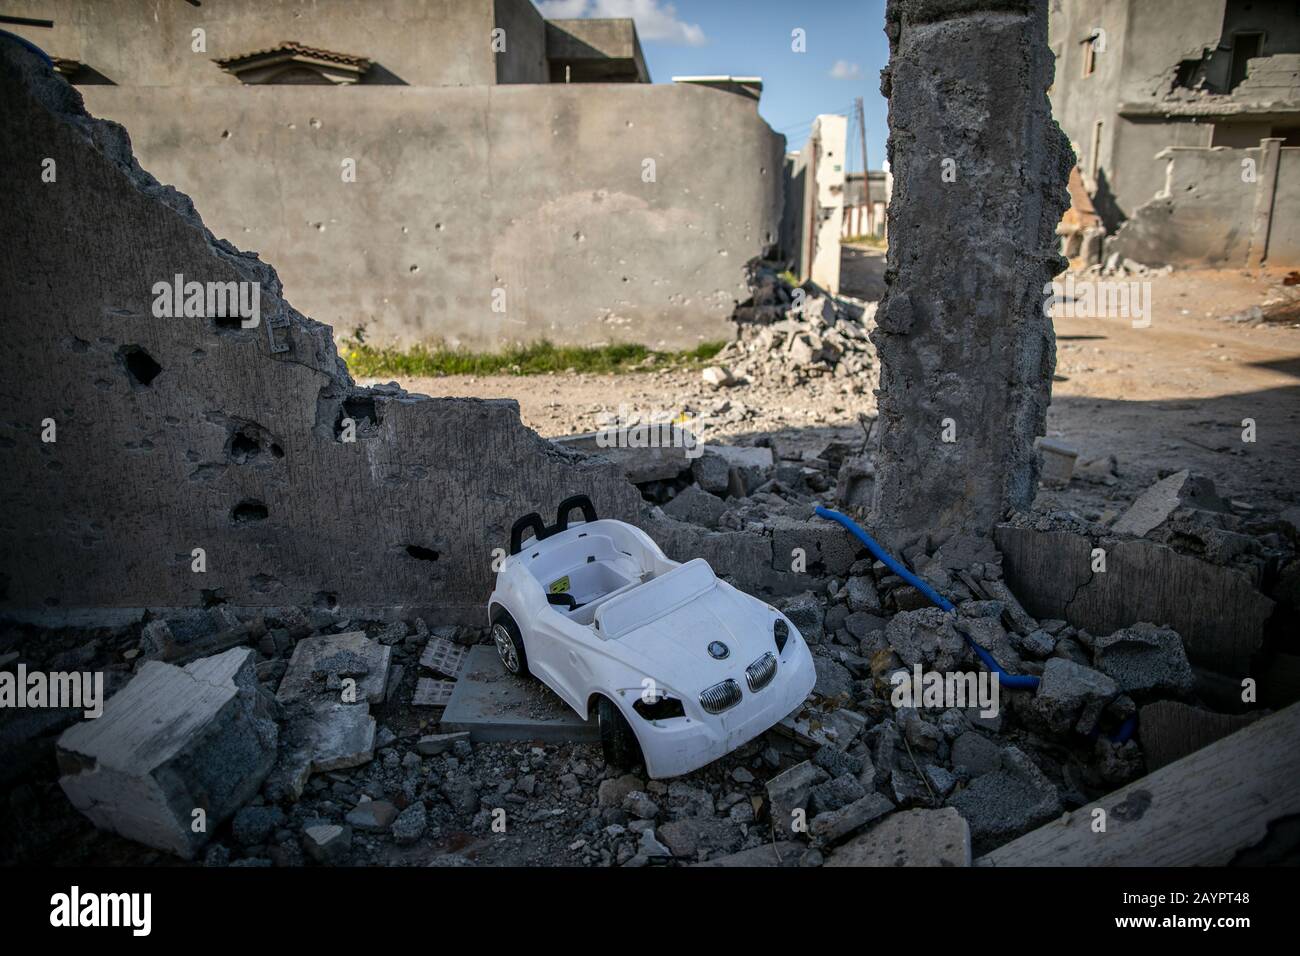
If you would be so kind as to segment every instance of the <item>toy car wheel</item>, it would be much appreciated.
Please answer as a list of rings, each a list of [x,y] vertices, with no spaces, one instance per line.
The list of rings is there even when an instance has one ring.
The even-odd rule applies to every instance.
[[[616,768],[629,768],[643,762],[642,752],[634,732],[617,706],[607,698],[601,696],[597,703],[597,715],[604,757],[607,762]]]
[[[518,676],[528,676],[529,673],[524,645],[517,626],[509,616],[503,614],[493,627],[492,634],[500,658],[507,671]]]

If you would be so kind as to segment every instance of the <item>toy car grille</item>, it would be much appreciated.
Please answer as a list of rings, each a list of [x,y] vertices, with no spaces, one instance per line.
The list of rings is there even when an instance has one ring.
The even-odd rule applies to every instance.
[[[746,668],[746,680],[751,691],[757,691],[764,687],[771,682],[777,671],[777,657],[769,651]]]
[[[733,679],[728,679],[704,690],[700,695],[701,706],[709,713],[717,714],[739,703],[742,698],[742,693],[739,685]]]

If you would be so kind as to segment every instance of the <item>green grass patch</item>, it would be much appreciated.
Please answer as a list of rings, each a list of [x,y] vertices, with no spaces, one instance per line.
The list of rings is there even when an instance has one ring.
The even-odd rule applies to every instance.
[[[453,375],[534,375],[571,372],[596,373],[621,373],[703,365],[724,348],[724,342],[708,342],[688,350],[661,352],[636,344],[615,344],[597,347],[563,346],[544,341],[488,352],[441,346],[418,345],[405,349],[379,348],[363,343],[344,341],[340,343],[340,352],[353,375],[360,378],[388,376],[415,377],[435,377]]]
[[[887,248],[887,244],[884,238],[879,236],[864,234],[862,235],[847,237],[841,241],[846,244],[853,244],[864,245],[882,250]]]

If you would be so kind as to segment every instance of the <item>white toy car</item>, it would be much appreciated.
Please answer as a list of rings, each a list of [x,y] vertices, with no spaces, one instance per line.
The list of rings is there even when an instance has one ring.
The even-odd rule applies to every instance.
[[[812,655],[795,626],[779,611],[718,579],[703,558],[681,563],[670,560],[642,530],[617,520],[599,520],[587,496],[573,496],[560,504],[556,524],[547,528],[536,512],[523,517],[512,526],[510,552],[499,570],[487,613],[502,664],[515,676],[537,676],[584,719],[597,717],[606,759],[616,766],[630,766],[642,759],[651,778],[673,777],[697,769],[746,743],[798,708],[816,683]],[[583,523],[568,523],[574,508],[582,510]]]

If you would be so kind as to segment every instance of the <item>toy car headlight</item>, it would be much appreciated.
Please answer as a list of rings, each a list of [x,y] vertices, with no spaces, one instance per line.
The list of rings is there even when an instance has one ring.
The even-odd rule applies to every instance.
[[[777,618],[774,623],[773,628],[773,633],[778,652],[783,652],[790,635],[789,627],[783,619]]]

